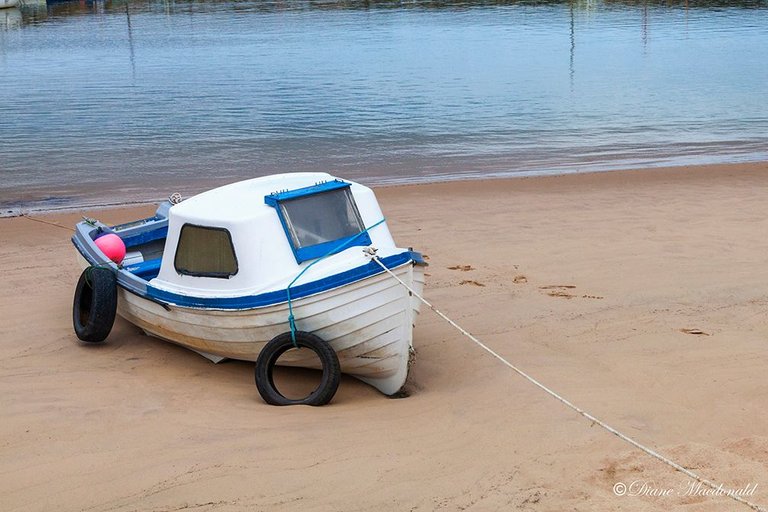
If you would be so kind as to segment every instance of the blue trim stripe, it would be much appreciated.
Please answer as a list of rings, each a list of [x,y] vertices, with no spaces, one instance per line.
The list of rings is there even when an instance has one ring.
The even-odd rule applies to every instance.
[[[147,289],[148,297],[155,300],[179,306],[207,309],[230,309],[237,310],[263,307],[288,302],[288,290],[281,290],[250,296],[223,298],[210,298],[196,297],[165,291],[148,284]],[[291,287],[290,295],[293,300],[326,291],[364,279],[383,272],[380,266],[373,262],[363,265],[350,270],[308,283]],[[420,253],[409,251],[380,259],[388,269],[395,268],[409,262],[420,263],[424,262]]]
[[[369,246],[372,242],[367,229],[354,235],[306,247],[302,247],[295,249],[291,241],[291,246],[293,250],[298,264],[299,263],[312,259],[320,258],[326,255],[332,254],[340,251],[337,247],[364,246]]]
[[[264,200],[267,205],[277,208],[278,202],[297,198],[338,189],[350,187],[352,184],[337,179],[337,180],[319,183],[315,185],[292,190],[287,190],[273,193],[264,197]]]

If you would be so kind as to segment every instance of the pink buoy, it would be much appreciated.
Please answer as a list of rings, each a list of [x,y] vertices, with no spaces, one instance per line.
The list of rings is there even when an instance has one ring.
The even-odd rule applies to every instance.
[[[124,259],[126,252],[126,248],[124,243],[120,237],[114,234],[106,234],[96,239],[95,242],[96,246],[103,252],[106,257],[117,264],[120,264]]]

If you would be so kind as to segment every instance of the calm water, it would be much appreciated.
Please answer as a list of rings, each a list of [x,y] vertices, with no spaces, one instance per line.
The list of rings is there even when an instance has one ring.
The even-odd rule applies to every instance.
[[[319,2],[187,1],[29,3],[20,9],[0,10],[0,206],[3,210],[163,197],[175,189],[188,193],[212,184],[278,172],[322,170],[373,184],[692,163],[768,160],[768,4],[729,2],[653,5],[637,2]]]

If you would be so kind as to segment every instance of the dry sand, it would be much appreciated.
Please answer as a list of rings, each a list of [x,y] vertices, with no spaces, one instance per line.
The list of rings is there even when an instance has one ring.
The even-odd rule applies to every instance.
[[[419,357],[411,378],[412,397],[390,400],[352,378],[345,378],[331,406],[280,408],[265,406],[254,389],[252,365],[233,361],[216,366],[192,352],[142,335],[120,318],[103,347],[78,344],[69,320],[72,295],[78,272],[68,231],[24,218],[0,219],[0,511],[262,510],[642,510],[711,511],[747,509],[722,497],[680,496],[689,480],[565,408],[474,346],[427,310],[420,316],[414,338]],[[382,188],[377,192],[397,242],[422,250],[429,258],[427,298],[503,355],[590,412],[729,489],[757,484],[751,500],[768,505],[768,203],[768,163]],[[636,481],[674,491],[673,496],[614,496],[614,483]],[[88,213],[110,223],[152,212],[150,207]],[[44,220],[72,227],[78,214],[47,215]]]

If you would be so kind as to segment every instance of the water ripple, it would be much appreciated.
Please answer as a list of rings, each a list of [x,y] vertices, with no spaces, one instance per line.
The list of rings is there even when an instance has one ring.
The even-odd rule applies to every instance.
[[[580,2],[262,2],[244,1],[43,3],[29,3],[0,19],[0,87],[13,93],[0,95],[0,208],[30,207],[52,201],[87,202],[107,186],[112,200],[162,196],[168,186],[190,192],[208,184],[271,173],[310,170],[333,171],[370,184],[677,164],[766,159],[768,148],[768,68],[768,9],[759,2],[705,2],[688,9],[683,2],[656,5],[627,1]]]

